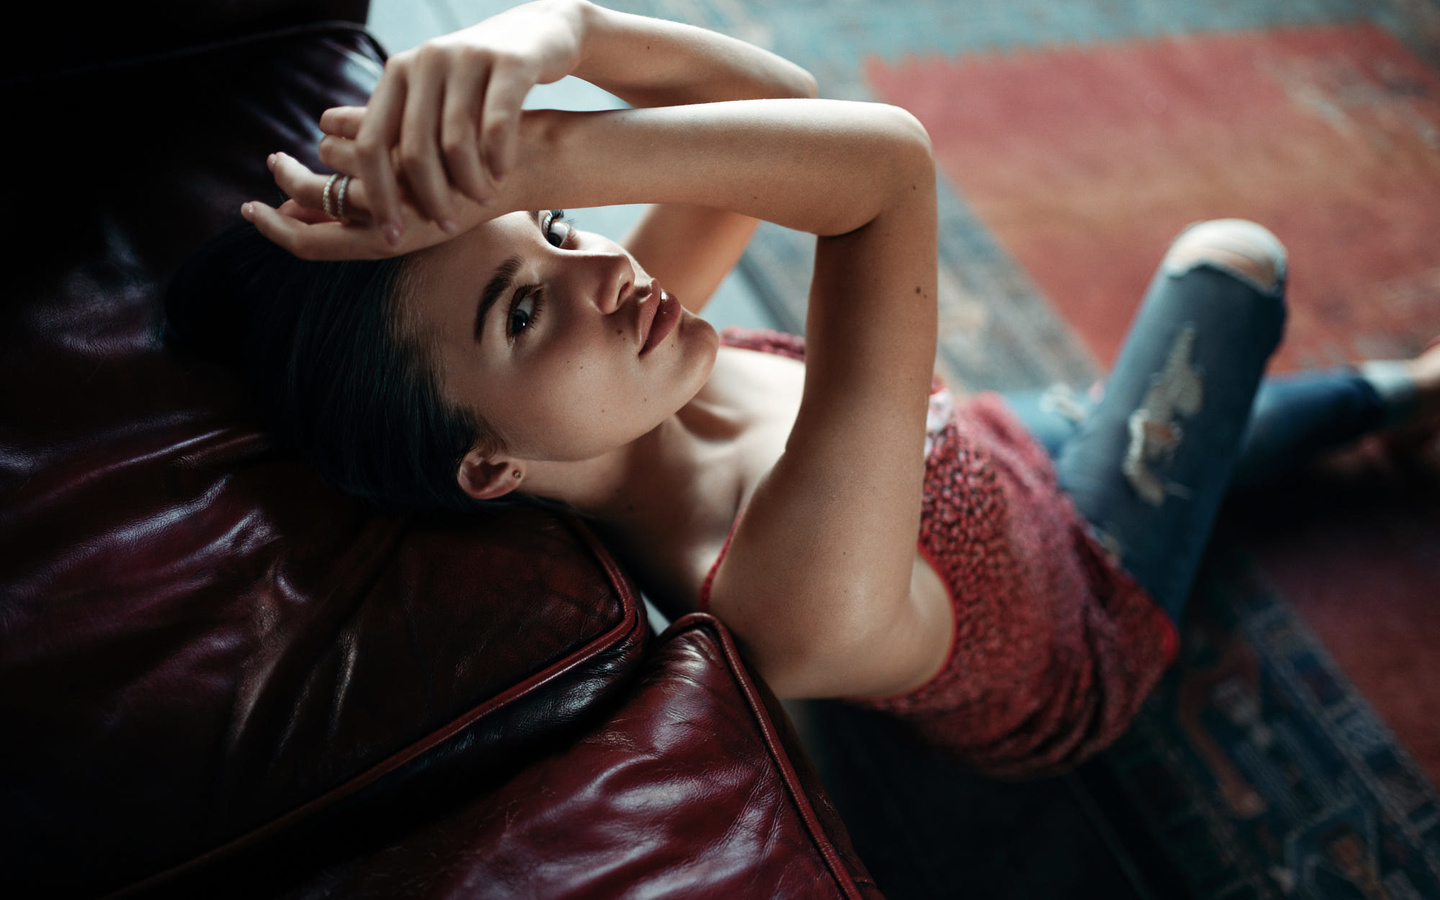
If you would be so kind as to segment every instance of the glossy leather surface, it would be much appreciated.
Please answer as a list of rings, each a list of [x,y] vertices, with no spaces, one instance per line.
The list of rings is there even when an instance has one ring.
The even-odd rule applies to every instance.
[[[132,59],[219,39],[324,20],[365,23],[369,0],[246,0],[242,2],[196,2],[192,0],[140,0],[131,3],[33,4],[25,8],[26,25],[6,37],[0,60],[0,78],[27,78],[64,71],[92,70],[121,59]]]
[[[880,896],[853,850],[768,689],[751,679],[725,629],[711,616],[696,613],[677,622],[658,641],[626,701],[607,722],[569,748],[540,760],[507,783],[364,859],[338,865],[284,895],[287,900],[318,900],[322,897],[460,899],[469,897],[568,900],[599,897],[718,898],[876,898]]]
[[[170,353],[160,339],[164,279],[199,241],[235,220],[242,199],[273,194],[263,160],[275,148],[312,158],[319,112],[338,103],[363,103],[380,70],[379,52],[359,29],[319,28],[115,71],[99,83],[64,79],[30,95],[24,113],[34,176],[9,193],[2,212],[25,252],[0,308],[0,725],[0,871],[22,884],[81,891],[118,887],[275,824],[313,815],[361,791],[384,792],[438,768],[479,765],[513,770],[550,741],[571,737],[593,708],[625,683],[643,651],[645,624],[629,584],[580,526],[532,511],[460,524],[377,515],[320,483],[308,468],[269,446],[241,389],[226,371]]]

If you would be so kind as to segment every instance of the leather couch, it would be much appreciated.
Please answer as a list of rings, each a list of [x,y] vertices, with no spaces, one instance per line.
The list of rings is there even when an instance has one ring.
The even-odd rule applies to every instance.
[[[0,234],[9,262],[0,322],[0,889],[5,897],[879,897],[774,698],[746,669],[723,625],[707,615],[689,615],[655,636],[633,583],[580,521],[530,509],[458,521],[380,515],[331,489],[268,441],[245,394],[228,371],[175,353],[163,342],[163,287],[190,251],[236,220],[243,199],[275,195],[263,159],[279,148],[315,165],[316,118],[327,106],[363,103],[382,68],[383,52],[363,30],[364,0],[256,3],[137,3],[87,19],[67,6],[50,9],[0,69],[9,120]]]

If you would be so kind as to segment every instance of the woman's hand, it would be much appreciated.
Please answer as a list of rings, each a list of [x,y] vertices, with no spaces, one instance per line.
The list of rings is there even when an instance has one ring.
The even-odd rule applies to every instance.
[[[300,258],[312,260],[378,258],[394,256],[439,244],[452,236],[422,214],[408,199],[402,196],[399,206],[404,229],[399,243],[392,243],[383,235],[373,213],[368,185],[359,177],[351,177],[345,185],[343,222],[331,218],[324,210],[324,193],[331,176],[317,174],[299,161],[283,153],[273,153],[267,160],[276,182],[289,198],[277,209],[254,200],[243,205],[242,216],[254,224],[263,235]],[[343,172],[355,168],[354,141],[337,139],[327,154],[327,163]],[[456,219],[470,227],[490,216],[487,211],[462,196],[453,199],[460,212]],[[346,114],[344,110],[332,110],[325,115]],[[344,160],[337,166],[330,159]]]
[[[586,0],[537,0],[391,59],[367,108],[336,108],[322,115],[321,161],[352,179],[347,195],[350,224],[331,223],[319,209],[325,178],[288,164],[277,167],[277,181],[296,201],[280,207],[284,219],[273,218],[259,201],[246,204],[245,216],[298,255],[330,258],[346,252],[367,257],[398,254],[429,245],[506,211],[573,205],[576,193],[590,205],[661,201],[643,191],[656,160],[653,148],[632,144],[616,149],[648,161],[639,179],[608,178],[610,190],[566,190],[577,174],[564,166],[582,165],[606,173],[618,162],[593,155],[557,163],[547,153],[555,135],[523,127],[537,115],[520,109],[531,87],[574,74],[638,107],[676,106],[730,100],[815,96],[815,80],[801,68],[762,49],[703,29],[609,10]],[[703,214],[693,205],[674,210],[661,204],[647,215],[634,240],[654,270],[669,272],[669,284],[692,280],[690,296],[702,303],[738,256],[755,224],[715,203]],[[679,224],[686,240],[672,240]]]
[[[532,87],[575,74],[639,108],[731,100],[815,96],[815,80],[801,68],[762,49],[699,28],[607,10],[587,0],[536,0],[391,58],[354,134],[358,161],[354,173],[369,186],[374,218],[393,247],[405,225],[399,209],[407,196],[419,212],[449,234],[460,232],[456,196],[483,205],[494,203],[502,182],[517,166],[522,103]]]
[[[353,137],[356,154],[354,175],[366,186],[370,217],[394,249],[412,220],[405,210],[407,198],[422,218],[434,222],[446,235],[460,232],[456,192],[483,206],[494,199],[500,182],[515,167],[521,106],[532,86],[558,81],[580,64],[585,30],[584,0],[537,0],[390,58]]]

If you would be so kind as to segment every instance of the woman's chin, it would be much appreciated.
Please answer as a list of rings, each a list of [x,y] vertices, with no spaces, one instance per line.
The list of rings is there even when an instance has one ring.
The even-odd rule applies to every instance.
[[[677,327],[677,333],[674,337],[683,349],[683,355],[687,368],[692,365],[696,367],[697,376],[696,391],[707,382],[714,367],[720,344],[719,334],[713,325],[705,319],[686,310],[682,315]]]

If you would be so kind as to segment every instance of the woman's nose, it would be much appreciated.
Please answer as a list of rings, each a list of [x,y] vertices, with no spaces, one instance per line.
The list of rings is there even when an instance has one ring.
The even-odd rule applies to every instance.
[[[607,315],[615,312],[623,306],[623,302],[633,289],[635,280],[634,270],[627,255],[622,252],[598,252],[591,255],[586,267],[589,271],[590,292],[595,306],[599,311]]]

